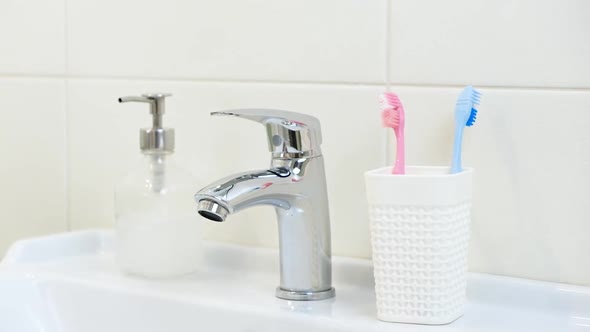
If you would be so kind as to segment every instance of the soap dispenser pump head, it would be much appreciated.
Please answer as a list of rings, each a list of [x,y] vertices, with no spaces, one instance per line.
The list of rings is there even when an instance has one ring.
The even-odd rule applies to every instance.
[[[144,102],[150,104],[150,112],[152,116],[152,128],[144,128],[140,129],[140,147],[143,152],[174,152],[174,129],[170,128],[165,128],[162,126],[163,116],[165,112],[165,98],[171,96],[171,94],[165,93],[148,93],[141,96],[134,96],[122,97],[117,100],[121,103],[128,102]]]

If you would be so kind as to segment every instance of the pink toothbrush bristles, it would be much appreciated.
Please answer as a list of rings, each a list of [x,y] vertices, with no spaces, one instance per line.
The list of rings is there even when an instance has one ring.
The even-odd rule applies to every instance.
[[[405,174],[405,164],[404,141],[404,135],[403,131],[404,127],[404,109],[397,95],[391,92],[385,92],[380,97],[382,123],[384,127],[392,128],[395,133],[397,143],[396,158],[395,164],[392,171],[393,174]]]
[[[400,125],[400,116],[403,111],[403,107],[398,97],[394,94],[390,92],[386,92],[381,95],[380,101],[382,112],[382,120],[383,126],[395,129]]]

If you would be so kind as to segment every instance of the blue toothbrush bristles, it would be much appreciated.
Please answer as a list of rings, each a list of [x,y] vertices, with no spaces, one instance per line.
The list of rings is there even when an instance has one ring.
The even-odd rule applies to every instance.
[[[472,108],[471,111],[469,118],[466,123],[466,126],[471,126],[475,123],[477,114],[477,110],[474,108]]]

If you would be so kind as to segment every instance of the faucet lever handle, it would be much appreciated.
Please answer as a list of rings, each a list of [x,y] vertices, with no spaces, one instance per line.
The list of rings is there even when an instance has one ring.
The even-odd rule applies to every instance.
[[[232,110],[213,112],[210,115],[217,116],[232,116],[246,119],[260,123],[266,126],[269,149],[275,157],[296,157],[307,156],[311,157],[321,155],[320,145],[322,142],[320,121],[316,118],[306,114],[281,110],[267,109],[236,109]]]

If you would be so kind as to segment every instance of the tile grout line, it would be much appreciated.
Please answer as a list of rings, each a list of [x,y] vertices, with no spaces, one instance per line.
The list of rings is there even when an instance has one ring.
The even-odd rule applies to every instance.
[[[69,119],[70,113],[69,100],[70,102],[69,93],[69,80],[68,76],[69,72],[69,57],[68,53],[69,47],[69,21],[68,0],[64,0],[64,66],[65,64],[64,87],[65,91],[64,95],[65,99],[64,118],[64,143],[65,159],[64,168],[65,176],[64,180],[65,190],[65,211],[66,231],[69,232],[72,230],[72,222],[70,218],[70,200],[71,196],[70,179],[71,178],[70,169],[71,160],[70,155],[70,140]]]
[[[391,54],[391,38],[390,34],[391,26],[391,18],[390,14],[391,8],[391,0],[385,0],[385,34],[384,32],[385,40],[385,62],[384,60],[385,68],[385,83],[386,91],[390,91],[391,85],[391,77],[390,73],[391,65],[391,58],[390,60]]]
[[[390,73],[391,65],[391,6],[391,0],[385,0],[385,57],[385,85],[386,91],[391,91],[391,77]],[[382,130],[382,142],[384,142],[383,147],[384,150],[382,154],[382,165],[389,165],[389,156],[391,145],[391,133],[387,130]]]
[[[68,97],[69,84],[67,78],[64,81],[64,125],[64,181],[65,191],[64,196],[66,231],[71,231],[70,208],[70,161],[69,140],[70,136],[69,127],[69,95]]]
[[[368,87],[383,86],[383,83],[375,82],[332,81],[303,81],[251,79],[227,79],[205,78],[169,77],[116,76],[102,75],[73,75],[51,74],[38,74],[16,73],[0,73],[0,78],[25,79],[29,78],[32,79],[60,79],[64,78],[72,80],[104,80],[127,81],[154,81],[175,82],[198,83],[212,83],[245,84],[264,84],[305,85],[332,86]]]
[[[130,77],[91,75],[70,75],[48,74],[26,74],[0,73],[0,78],[9,79],[62,79],[69,80],[104,80],[127,81],[141,81],[154,82],[158,81],[172,83],[194,83],[198,84],[202,83],[219,84],[261,84],[292,85],[299,86],[304,85],[320,87],[343,87],[350,88],[359,87],[363,88],[368,87],[383,87],[383,82],[369,82],[305,81],[271,80],[224,79],[199,79],[167,77]],[[517,86],[487,85],[475,84],[479,89],[504,90],[512,90],[562,92],[590,92],[590,87],[565,87],[543,86]],[[392,82],[391,87],[435,89],[445,89],[447,88],[460,89],[465,86],[461,84],[440,84],[398,83]]]

